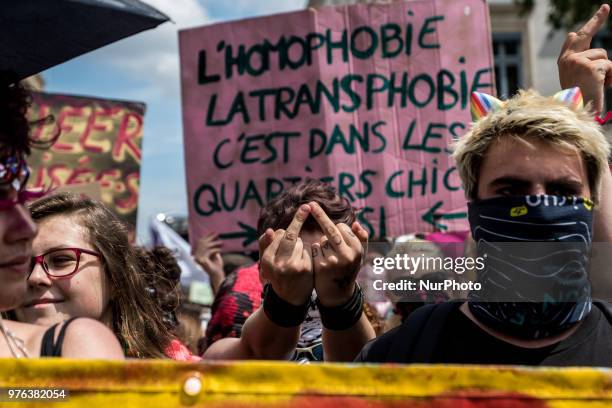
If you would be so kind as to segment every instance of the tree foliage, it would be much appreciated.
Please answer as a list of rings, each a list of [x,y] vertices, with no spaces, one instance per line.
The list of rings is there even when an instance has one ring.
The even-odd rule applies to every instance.
[[[600,0],[548,0],[549,4],[548,21],[552,28],[557,29],[562,29],[569,31],[575,29],[577,25],[586,22],[595,12],[601,4],[611,2]],[[514,0],[520,6],[523,13],[529,12],[533,9],[536,0]],[[610,28],[612,19],[608,19],[608,28]]]

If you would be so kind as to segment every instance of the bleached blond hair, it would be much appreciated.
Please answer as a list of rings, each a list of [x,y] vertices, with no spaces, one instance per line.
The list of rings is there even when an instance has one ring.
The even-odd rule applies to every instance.
[[[488,151],[493,144],[505,138],[516,138],[528,143],[532,140],[538,140],[561,149],[576,148],[580,153],[586,165],[592,201],[598,202],[601,189],[601,182],[604,171],[608,171],[608,158],[610,147],[603,133],[600,125],[595,122],[593,113],[586,107],[571,106],[552,97],[544,97],[533,90],[521,90],[498,110],[473,123],[470,131],[455,143],[453,157],[457,164],[457,168],[468,199],[476,199],[481,166]]]

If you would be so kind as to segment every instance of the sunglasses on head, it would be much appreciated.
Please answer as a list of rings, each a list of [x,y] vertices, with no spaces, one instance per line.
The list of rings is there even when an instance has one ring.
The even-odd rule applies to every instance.
[[[36,191],[26,190],[26,186],[30,175],[30,170],[25,160],[24,155],[12,154],[0,158],[0,211],[4,210],[8,210],[19,204],[23,204],[29,200],[39,198],[45,195],[49,191]]]

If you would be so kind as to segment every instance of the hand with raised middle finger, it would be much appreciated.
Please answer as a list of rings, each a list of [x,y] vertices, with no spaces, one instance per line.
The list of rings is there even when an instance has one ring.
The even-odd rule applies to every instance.
[[[262,279],[271,283],[273,291],[283,300],[294,305],[304,305],[309,299],[313,289],[313,278],[312,263],[310,253],[304,248],[304,244],[299,235],[303,225],[309,215],[310,209],[308,205],[302,205],[297,211],[291,223],[286,230],[280,229],[275,231],[267,230],[260,238],[260,272]]]
[[[592,39],[603,26],[610,11],[610,5],[604,4],[598,10],[592,18],[578,31],[569,33],[558,58],[558,66],[560,83],[562,90],[576,86],[580,87],[585,103],[592,101],[594,111],[599,112],[603,111],[604,97],[604,87],[612,84],[612,63],[609,59],[605,49],[590,49]]]
[[[367,240],[367,232],[356,222],[350,227],[344,223],[334,224],[317,202],[310,202],[311,212],[325,235],[318,243],[314,243],[311,247],[314,276],[314,283],[319,301],[326,307],[333,307],[346,303],[352,296],[355,290],[356,278],[361,265],[361,261],[364,254],[364,244]]]

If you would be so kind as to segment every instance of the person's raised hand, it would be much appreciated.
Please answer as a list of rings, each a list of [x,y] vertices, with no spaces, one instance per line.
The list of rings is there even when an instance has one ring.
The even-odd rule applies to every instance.
[[[317,202],[310,202],[311,212],[325,235],[319,242],[313,244],[311,248],[314,273],[314,283],[317,296],[323,306],[332,307],[346,303],[354,293],[357,275],[360,269],[362,259],[365,251],[364,246],[368,238],[368,233],[355,221],[351,227],[343,223],[334,224]]]
[[[266,230],[259,239],[260,253],[260,270],[261,278],[271,284],[274,291],[281,299],[296,306],[305,304],[310,298],[313,288],[313,279],[312,262],[310,254],[305,248],[302,240],[299,235],[303,225],[310,213],[310,207],[302,204],[298,209],[291,223],[286,230],[281,229],[274,231],[270,229]]]
[[[607,19],[610,12],[610,5],[604,4],[582,28],[576,32],[570,32],[561,50],[558,60],[559,77],[561,88],[565,89],[577,86],[581,89],[585,103],[592,101],[595,112],[602,112],[604,105],[604,87],[612,84],[612,63],[609,59],[605,49],[590,49],[592,39],[602,27]]]
[[[199,239],[192,253],[196,261],[205,271],[210,276],[219,276],[224,277],[224,269],[223,271],[224,264],[221,255],[221,251],[223,244],[216,233],[209,233]]]

